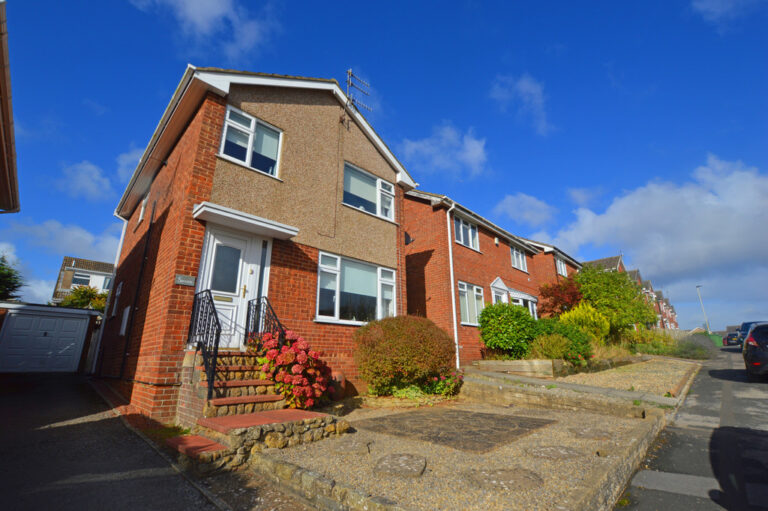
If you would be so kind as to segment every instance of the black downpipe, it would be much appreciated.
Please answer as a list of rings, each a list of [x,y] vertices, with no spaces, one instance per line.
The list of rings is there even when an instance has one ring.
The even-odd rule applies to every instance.
[[[156,200],[153,203],[149,226],[148,227],[141,265],[139,271],[138,278],[138,282],[131,309],[126,332],[120,371],[118,378],[122,380],[126,364],[130,339],[133,327],[141,289],[143,276],[148,256],[148,251],[151,240],[155,216]]]

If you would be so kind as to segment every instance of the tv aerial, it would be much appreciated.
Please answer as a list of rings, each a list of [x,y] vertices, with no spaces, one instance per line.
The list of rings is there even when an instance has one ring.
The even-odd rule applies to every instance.
[[[362,108],[372,113],[372,108],[361,101],[356,95],[358,94],[362,94],[366,96],[370,96],[369,90],[370,88],[370,84],[354,74],[351,68],[346,71],[347,76],[346,83],[346,92],[348,105],[354,106],[358,111]]]

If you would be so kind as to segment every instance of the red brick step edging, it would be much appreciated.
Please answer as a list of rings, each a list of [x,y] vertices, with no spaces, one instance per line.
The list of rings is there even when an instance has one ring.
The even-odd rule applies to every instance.
[[[201,418],[196,422],[201,426],[225,434],[234,429],[246,428],[263,425],[326,417],[327,414],[302,410],[290,409],[280,409],[247,414],[235,415],[210,418]]]
[[[183,454],[196,459],[202,453],[227,450],[227,448],[223,445],[207,438],[197,435],[184,435],[166,439],[166,444],[170,447]]]

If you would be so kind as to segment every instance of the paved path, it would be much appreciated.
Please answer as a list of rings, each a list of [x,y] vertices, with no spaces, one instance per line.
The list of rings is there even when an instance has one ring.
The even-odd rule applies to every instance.
[[[131,510],[211,510],[216,509],[192,486],[172,469],[164,459],[142,440],[126,428],[106,407],[85,381],[76,377],[47,375],[33,376],[0,375],[0,492],[3,510]]]
[[[707,510],[713,509],[753,510],[768,509],[768,382],[747,383],[740,349],[734,347],[719,349],[713,359],[707,362],[698,375],[688,396],[672,422],[660,436],[639,471],[635,474],[628,492],[629,504],[615,507],[624,510],[647,510],[686,509]]]

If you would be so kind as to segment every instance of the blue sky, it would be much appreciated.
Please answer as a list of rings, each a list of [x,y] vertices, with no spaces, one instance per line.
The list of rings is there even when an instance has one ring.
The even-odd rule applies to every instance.
[[[424,190],[444,193],[520,235],[553,242],[581,260],[623,253],[627,262],[671,297],[684,328],[703,322],[694,286],[700,284],[713,328],[768,316],[768,132],[768,3],[764,0],[665,0],[641,2],[401,2],[342,4],[189,0],[143,0],[105,2],[9,0],[7,8],[14,111],[22,210],[20,214],[0,216],[0,249],[13,258],[29,283],[24,295],[30,301],[47,301],[64,254],[112,261],[121,230],[112,213],[125,184],[187,64],[341,79],[349,66],[372,83],[374,112],[366,115]]]

